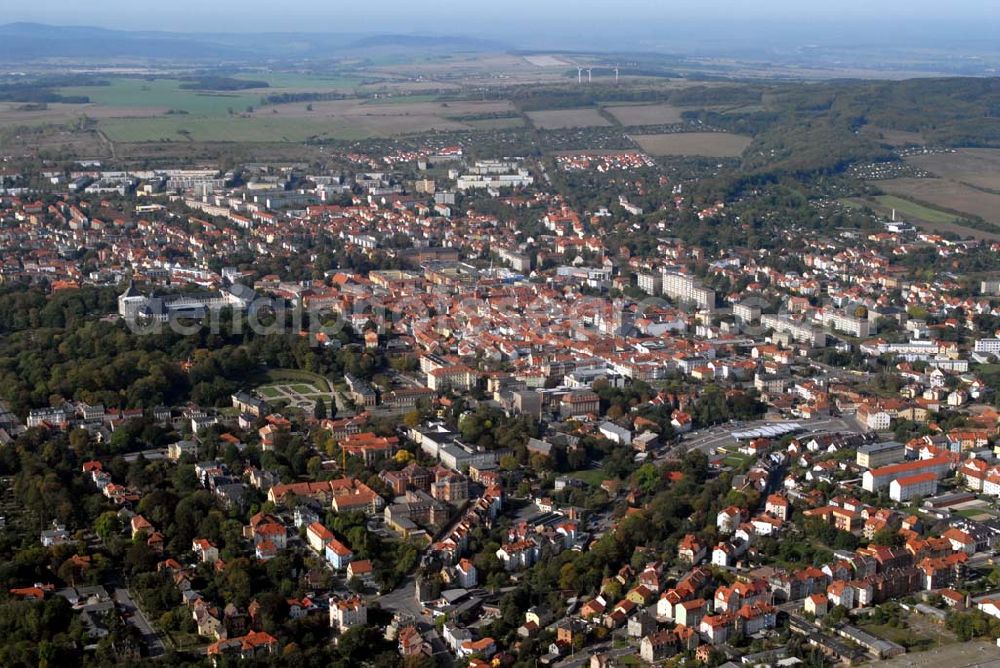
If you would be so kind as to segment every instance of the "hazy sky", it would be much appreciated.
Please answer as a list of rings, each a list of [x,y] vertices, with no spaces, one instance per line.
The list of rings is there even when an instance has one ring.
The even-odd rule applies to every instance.
[[[278,3],[271,0],[170,0],[153,3],[130,0],[39,0],[32,2],[9,2],[0,16],[0,22],[28,21],[66,25],[87,25],[114,28],[211,32],[279,31],[354,32],[431,32],[440,34],[515,35],[520,31],[535,35],[548,30],[565,34],[567,30],[582,30],[595,35],[606,29],[625,31],[632,29],[647,35],[658,28],[671,33],[688,27],[738,29],[740,25],[757,25],[762,22],[814,30],[855,27],[873,35],[923,34],[936,28],[953,33],[966,30],[974,37],[997,37],[1000,3],[996,0],[685,0],[504,0],[376,0],[372,2],[333,0],[302,0]]]

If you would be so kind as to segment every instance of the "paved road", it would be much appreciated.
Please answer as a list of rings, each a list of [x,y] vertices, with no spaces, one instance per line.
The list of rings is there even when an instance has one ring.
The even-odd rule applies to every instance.
[[[403,615],[409,615],[418,621],[422,619],[429,622],[431,618],[422,618],[423,607],[416,598],[416,580],[414,575],[410,574],[404,580],[402,584],[391,592],[380,596],[378,600],[382,608]]]
[[[129,618],[130,623],[134,625],[141,633],[149,651],[149,658],[157,658],[165,653],[164,645],[154,630],[153,627],[125,588],[114,588],[114,600],[127,612],[133,613]]]
[[[865,371],[857,370],[850,370],[833,366],[814,360],[799,360],[807,363],[811,366],[822,370],[829,376],[845,381],[868,381],[874,374]]]
[[[599,644],[589,646],[571,656],[558,661],[552,665],[556,668],[578,668],[585,665],[589,665],[592,655],[598,653],[602,653],[611,659],[617,659],[629,655],[638,655],[638,650],[634,647],[629,647],[613,649],[610,640]]]

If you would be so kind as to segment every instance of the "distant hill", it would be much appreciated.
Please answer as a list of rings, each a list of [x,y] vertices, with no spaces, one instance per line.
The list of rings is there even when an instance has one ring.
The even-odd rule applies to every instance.
[[[317,58],[398,50],[419,51],[459,50],[484,52],[506,50],[500,43],[457,36],[442,36],[316,33],[264,33],[254,34],[210,33],[176,33],[152,31],[128,31],[78,26],[56,26],[32,23],[11,23],[0,26],[0,62],[27,62],[44,59],[87,58],[136,58],[195,61],[227,59],[248,60],[299,57]]]
[[[132,57],[163,59],[190,58],[188,59],[247,57],[253,54],[251,49],[234,45],[214,43],[210,38],[180,34],[153,32],[129,32],[90,27],[65,27],[26,23],[14,23],[0,26],[0,60],[7,62],[22,62],[50,58],[99,58]]]
[[[506,51],[510,47],[499,42],[459,36],[441,36],[397,35],[390,34],[386,35],[376,35],[362,38],[345,46],[345,50],[389,49],[396,48],[412,50],[417,49],[443,49],[486,52],[493,51]]]

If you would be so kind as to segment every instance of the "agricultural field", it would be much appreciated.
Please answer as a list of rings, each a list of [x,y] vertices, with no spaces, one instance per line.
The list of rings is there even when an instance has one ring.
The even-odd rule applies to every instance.
[[[242,78],[266,80],[272,87],[237,91],[208,91],[183,89],[181,79],[113,77],[108,86],[86,86],[62,88],[57,92],[68,95],[86,95],[93,101],[88,104],[51,104],[36,110],[16,104],[0,104],[0,126],[32,126],[75,122],[84,117],[97,122],[97,127],[110,141],[122,143],[149,142],[301,142],[311,138],[356,139],[425,132],[518,127],[524,122],[514,116],[515,108],[507,101],[462,101],[436,102],[434,95],[400,95],[369,100],[359,99],[261,106],[262,97],[289,92],[350,92],[361,79],[298,73],[266,73],[258,76],[241,74]],[[488,115],[510,114],[509,118],[488,119]],[[452,118],[470,116],[468,123]]]
[[[175,79],[112,78],[107,86],[87,86],[63,88],[57,90],[60,94],[69,95],[88,96],[95,106],[110,108],[180,110],[193,114],[226,115],[229,109],[242,110],[249,105],[258,105],[262,96],[281,91],[269,88],[225,92],[180,89],[180,85],[185,82]]]
[[[287,72],[268,72],[266,73],[253,73],[241,74],[233,78],[260,81],[266,81],[270,86],[269,90],[274,89],[280,92],[287,92],[295,90],[304,91],[318,91],[339,90],[347,93],[363,83],[362,79],[356,77],[333,74],[327,75],[311,73]]]
[[[92,119],[127,117],[159,116],[169,110],[163,107],[107,107],[95,104],[76,104],[50,103],[41,108],[37,108],[19,103],[0,103],[0,126],[32,126],[46,124],[60,124],[74,121],[85,116]]]
[[[640,135],[632,135],[631,139],[637,143],[644,151],[654,156],[699,156],[716,158],[739,157],[751,142],[751,137],[727,133],[714,133],[696,132],[694,133],[683,133]]]
[[[462,122],[449,117],[509,113],[514,109],[509,102],[450,101],[446,103],[408,98],[389,98],[393,102],[383,101],[341,100],[256,107],[253,112],[196,115],[174,114],[148,118],[109,119],[99,122],[99,127],[112,141],[121,142],[155,141],[300,142],[311,138],[356,139],[391,136],[434,131],[458,131],[481,127],[518,127],[521,122],[517,117]]]
[[[952,152],[910,156],[906,158],[906,162],[914,165],[941,178],[969,185],[981,189],[1000,192],[1000,149],[959,149]]]
[[[589,108],[579,108],[575,109],[566,109],[533,111],[525,112],[532,122],[538,129],[549,130],[584,127],[596,127],[611,126],[610,122],[600,114],[597,109]]]
[[[978,216],[989,222],[1000,223],[1000,194],[994,194],[954,181],[938,178],[923,179],[913,178],[901,178],[878,182],[880,187],[889,194],[910,199],[933,206],[974,216]]]
[[[846,199],[841,201],[848,207],[870,207],[887,219],[891,216],[891,212],[894,208],[898,216],[911,222],[919,228],[939,233],[952,233],[960,236],[991,240],[1000,239],[1000,235],[983,230],[967,227],[960,224],[961,217],[948,212],[926,206],[904,198],[892,195],[885,195],[867,199]]]
[[[541,54],[536,55],[528,55],[524,56],[524,60],[530,64],[537,67],[568,67],[572,65],[572,63],[566,60],[551,55]]]
[[[512,116],[510,117],[503,117],[460,121],[464,124],[476,130],[497,130],[518,128],[522,128],[526,125],[523,118],[519,116]]]
[[[952,223],[960,218],[956,215],[921,205],[900,197],[889,195],[875,197],[874,200],[886,211],[896,210],[898,215],[907,219],[915,218],[930,223],[941,224]]]
[[[624,126],[663,125],[681,122],[682,109],[668,104],[650,104],[648,105],[634,105],[608,106],[604,108],[619,122]]]
[[[409,58],[389,57],[381,64],[376,57],[369,58],[376,67],[365,70],[375,75],[398,80],[402,86],[404,81],[410,81],[412,86],[431,85],[435,88],[459,88],[463,86],[488,86],[492,88],[498,85],[498,73],[502,73],[502,86],[562,82],[567,80],[567,70],[573,66],[557,66],[547,58],[539,61],[542,65],[534,64],[523,56],[504,53],[458,53],[447,55],[437,55],[425,58]],[[412,80],[422,78],[431,81],[417,82]],[[553,60],[562,58],[553,55]],[[575,67],[573,73],[574,81],[576,76]]]
[[[358,117],[389,116],[393,117],[420,116],[460,117],[491,114],[513,114],[516,108],[508,101],[469,101],[461,100],[435,101],[434,96],[422,96],[414,95],[365,100],[356,99],[284,104],[273,106],[282,114],[305,118],[313,118],[317,116],[344,117]],[[269,107],[260,109],[260,113],[269,113]]]

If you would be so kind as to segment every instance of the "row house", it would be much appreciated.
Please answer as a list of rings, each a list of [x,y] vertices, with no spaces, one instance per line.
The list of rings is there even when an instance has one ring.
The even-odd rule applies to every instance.
[[[330,627],[336,629],[342,633],[356,626],[363,626],[367,624],[367,605],[360,596],[345,598],[335,596],[330,598],[329,607],[329,619]]]
[[[776,624],[776,608],[764,602],[744,605],[734,612],[726,612],[718,615],[703,617],[698,627],[702,636],[712,645],[720,645],[734,639],[756,634],[763,630],[774,628]]]
[[[650,664],[662,661],[680,652],[693,650],[698,647],[699,643],[698,635],[693,628],[679,626],[671,630],[663,630],[643,637],[640,643],[640,657],[645,661]]]
[[[505,570],[510,571],[522,570],[531,566],[536,563],[540,555],[540,549],[538,545],[534,540],[527,539],[504,544],[496,551],[496,555],[504,566]]]

